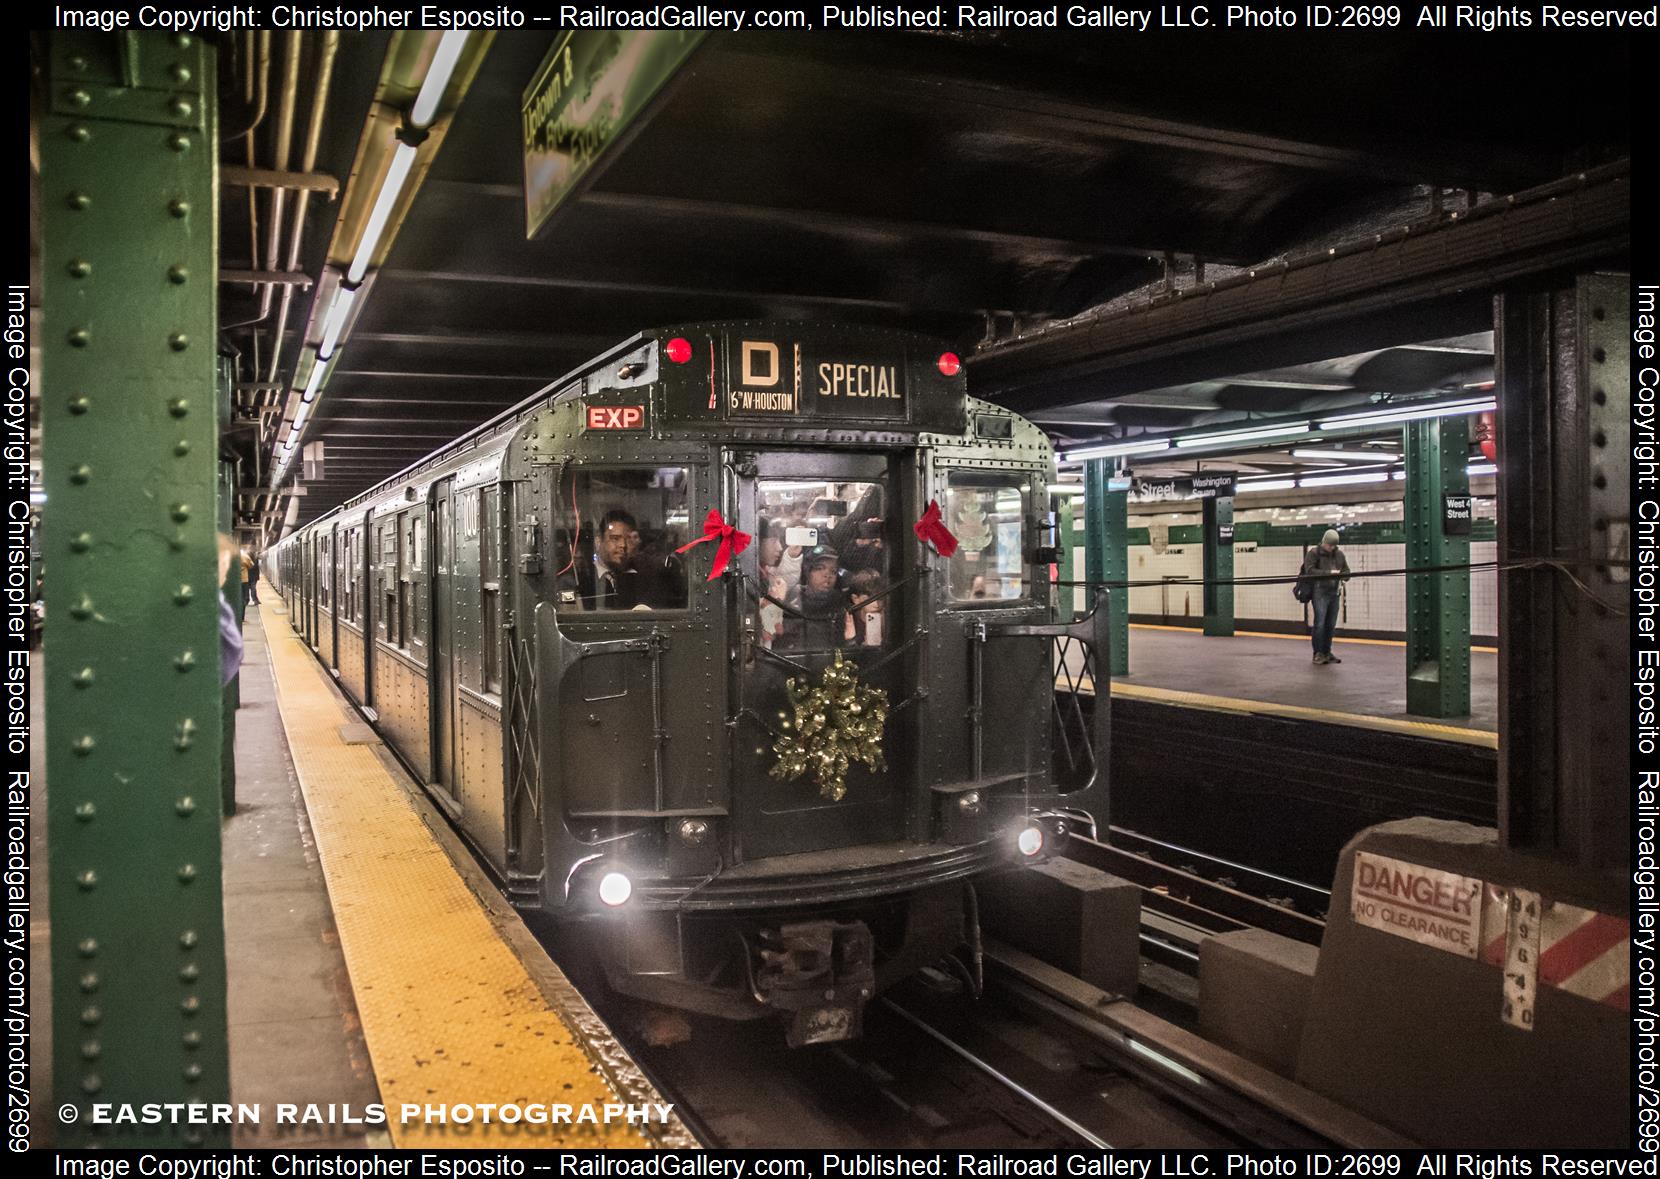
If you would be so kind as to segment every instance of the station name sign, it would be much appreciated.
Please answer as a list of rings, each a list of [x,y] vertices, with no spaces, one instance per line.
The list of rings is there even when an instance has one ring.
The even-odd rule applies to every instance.
[[[606,156],[651,106],[706,34],[701,31],[580,29],[565,33],[550,50],[521,98],[521,124],[527,238],[535,238],[559,207],[595,179]]]
[[[1236,492],[1236,476],[1232,474],[1208,474],[1200,473],[1188,478],[1175,478],[1163,480],[1135,479],[1130,486],[1130,498],[1138,502],[1153,502],[1233,497]]]

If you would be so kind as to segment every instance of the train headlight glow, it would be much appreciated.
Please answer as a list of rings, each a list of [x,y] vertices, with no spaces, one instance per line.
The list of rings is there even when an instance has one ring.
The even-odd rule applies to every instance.
[[[613,871],[604,875],[599,884],[598,894],[601,902],[611,907],[618,907],[626,903],[632,895],[632,883],[626,875],[620,872]]]
[[[1028,857],[1034,856],[1042,851],[1044,844],[1044,834],[1042,828],[1035,825],[1024,827],[1017,838],[1017,847],[1021,854]]]

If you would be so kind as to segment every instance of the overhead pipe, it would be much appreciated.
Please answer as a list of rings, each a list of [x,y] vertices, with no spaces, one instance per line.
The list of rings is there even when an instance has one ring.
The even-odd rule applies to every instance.
[[[324,33],[316,67],[317,85],[302,152],[301,170],[308,173],[315,169],[331,83],[332,71],[339,44],[340,35],[336,30]],[[306,215],[311,191],[302,189],[297,194],[286,269],[291,273],[298,270],[303,241]],[[291,310],[293,286],[284,286],[266,380],[274,383],[277,379],[286,325]],[[281,397],[281,393],[272,393],[273,398]]]
[[[296,106],[303,33],[292,30],[285,39],[284,56],[284,81],[278,114],[273,168],[282,172],[289,169]],[[273,270],[279,269],[278,260],[286,190],[277,188],[272,190],[272,201],[267,231],[265,256],[267,268]],[[275,287],[267,284],[263,289],[259,315],[255,322],[262,321],[269,315],[275,294]]]
[[[266,30],[249,34],[250,45],[257,37],[258,49],[258,66],[251,64],[244,88],[248,100],[252,104],[256,75],[259,96],[257,118],[247,129],[232,138],[244,138],[247,165],[252,169],[256,163],[256,130],[263,122],[268,110],[269,81],[271,66],[271,32]],[[248,206],[250,266],[255,269],[259,268],[257,197],[257,190],[251,185],[247,191]],[[222,325],[221,332],[258,323],[265,318],[269,308],[253,318]],[[254,354],[253,375],[257,376],[258,369],[256,332]]]

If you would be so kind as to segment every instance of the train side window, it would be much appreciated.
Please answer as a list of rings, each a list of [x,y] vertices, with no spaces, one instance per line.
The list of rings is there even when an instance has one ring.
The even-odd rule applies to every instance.
[[[945,526],[957,537],[959,547],[948,563],[948,589],[953,602],[1008,601],[1029,596],[1029,576],[1025,563],[1025,490],[1021,481],[1008,474],[952,470],[949,475],[942,507]]]
[[[409,646],[419,661],[425,662],[429,586],[424,573],[426,569],[426,521],[423,508],[410,512],[410,573],[408,578],[412,610],[410,627]]]
[[[388,521],[377,526],[378,550],[378,580],[383,601],[377,622],[377,629],[387,643],[395,645],[398,631],[396,618],[398,603],[396,586],[397,564],[397,535],[395,521]]]
[[[493,486],[481,490],[477,498],[477,527],[480,534],[481,683],[485,692],[498,695],[501,691],[499,649],[501,641],[500,610],[501,575],[499,565],[499,487]]]
[[[332,539],[329,534],[323,533],[318,536],[319,566],[319,604],[322,609],[328,610],[332,609],[332,603],[330,599],[332,567]]]
[[[686,609],[689,600],[685,559],[675,551],[693,537],[688,516],[689,472],[685,467],[642,467],[602,470],[571,468],[561,475],[555,506],[552,568],[559,611],[645,611]]]
[[[398,526],[397,593],[399,618],[396,645],[405,652],[410,649],[414,624],[414,522],[411,513],[407,511],[399,515]]]

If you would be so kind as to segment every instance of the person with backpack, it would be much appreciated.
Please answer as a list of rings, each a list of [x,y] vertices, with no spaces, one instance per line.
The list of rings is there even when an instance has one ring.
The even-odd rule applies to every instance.
[[[1337,620],[1342,582],[1349,578],[1350,572],[1345,556],[1338,546],[1339,534],[1335,529],[1326,529],[1319,545],[1306,552],[1294,592],[1299,601],[1312,604],[1314,616],[1312,635],[1313,663],[1319,665],[1341,663],[1341,659],[1332,653],[1332,642]]]

